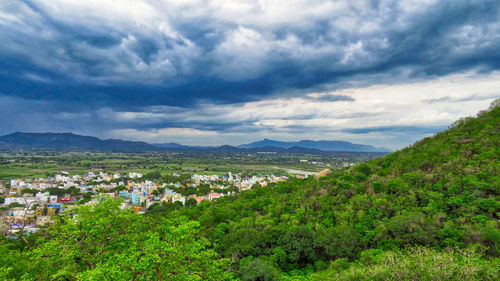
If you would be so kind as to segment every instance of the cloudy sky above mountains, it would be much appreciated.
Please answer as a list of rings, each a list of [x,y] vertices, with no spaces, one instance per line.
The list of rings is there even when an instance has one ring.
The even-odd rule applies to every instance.
[[[191,144],[239,144],[265,138],[284,140],[312,139],[345,140],[396,149],[444,129],[455,120],[486,108],[493,99],[500,98],[500,2],[496,0],[474,1],[395,0],[351,1],[290,0],[286,1],[199,0],[1,0],[0,8],[0,135],[18,131],[41,132],[72,132],[100,137]]]

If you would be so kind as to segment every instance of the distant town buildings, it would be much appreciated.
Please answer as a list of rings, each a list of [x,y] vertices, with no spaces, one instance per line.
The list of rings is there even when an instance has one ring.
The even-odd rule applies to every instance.
[[[225,196],[231,195],[235,192],[247,190],[258,184],[265,188],[268,184],[288,180],[287,176],[263,175],[244,176],[229,172],[223,175],[194,174],[186,181],[180,181],[181,175],[173,173],[174,177],[179,178],[178,182],[168,182],[156,183],[150,180],[142,180],[143,174],[132,172],[128,173],[126,178],[118,173],[110,173],[90,171],[84,175],[69,175],[66,171],[45,178],[23,179],[12,179],[7,182],[0,182],[0,195],[3,199],[1,206],[6,207],[6,211],[0,214],[3,221],[8,221],[12,231],[18,231],[21,224],[30,231],[36,231],[38,227],[53,222],[52,216],[69,212],[79,205],[88,205],[97,203],[101,198],[108,197],[123,198],[122,208],[130,208],[136,212],[141,213],[155,203],[167,202],[185,205],[190,198],[199,204],[203,201],[211,202]],[[26,223],[29,218],[29,228]],[[206,190],[204,194],[201,190]]]

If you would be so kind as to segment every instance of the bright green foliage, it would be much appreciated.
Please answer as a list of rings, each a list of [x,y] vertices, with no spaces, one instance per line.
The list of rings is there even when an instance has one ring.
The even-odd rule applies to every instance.
[[[50,235],[39,241],[33,251],[25,255],[29,262],[24,278],[31,280],[208,280],[232,280],[232,274],[227,271],[228,260],[218,258],[218,253],[208,248],[209,242],[199,235],[199,223],[182,219],[166,220],[153,224],[143,216],[119,208],[121,201],[108,199],[94,206],[86,206],[78,209],[76,218],[62,217],[49,230]]]
[[[252,256],[252,262],[272,273],[272,267],[287,272],[308,271],[321,268],[332,260],[347,258],[347,261],[357,261],[365,250],[397,251],[408,246],[421,245],[438,249],[449,247],[463,247],[476,243],[486,246],[485,255],[486,260],[500,255],[499,213],[500,209],[500,108],[495,108],[479,117],[459,122],[451,129],[420,141],[414,145],[394,153],[345,170],[332,172],[329,176],[318,179],[293,180],[247,191],[232,197],[227,197],[210,204],[204,204],[174,211],[199,221],[210,239],[216,244],[218,252],[231,259],[235,265],[248,264],[247,257]],[[243,280],[259,280],[254,273],[239,268]]]
[[[381,281],[390,280],[424,280],[443,281],[464,280],[491,281],[498,280],[500,276],[500,259],[488,260],[484,260],[475,248],[470,248],[459,250],[448,249],[442,252],[423,247],[416,247],[408,250],[389,251],[382,253],[376,254],[355,263],[346,263],[345,260],[338,260],[332,263],[328,270],[310,275],[305,278],[297,277],[284,277],[285,280],[331,280],[346,281],[350,280],[354,281],[359,280]]]
[[[0,238],[0,280],[15,280],[20,274],[20,273],[24,271],[28,265],[28,261],[25,257],[25,253],[22,251],[23,247],[20,241],[7,241],[3,239],[5,238]]]

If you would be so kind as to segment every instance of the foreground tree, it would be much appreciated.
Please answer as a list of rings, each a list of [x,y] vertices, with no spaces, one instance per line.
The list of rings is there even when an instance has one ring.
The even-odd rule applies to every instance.
[[[23,277],[29,280],[216,280],[232,280],[232,274],[227,271],[228,259],[218,259],[218,254],[210,248],[208,241],[199,235],[199,223],[182,219],[166,220],[154,224],[143,216],[135,214],[127,209],[120,209],[121,200],[108,199],[96,205],[82,207],[77,210],[74,218],[62,215],[49,230],[50,235],[43,240],[27,255],[30,265]],[[4,267],[4,272],[9,272],[10,268]]]

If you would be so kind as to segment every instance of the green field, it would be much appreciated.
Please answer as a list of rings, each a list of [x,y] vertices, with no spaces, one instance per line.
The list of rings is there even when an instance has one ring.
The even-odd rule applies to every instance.
[[[356,163],[382,156],[382,154],[372,153],[334,153],[312,154],[254,154],[232,153],[167,152],[129,153],[64,152],[44,151],[5,151],[0,154],[0,180],[8,180],[14,178],[28,178],[43,177],[64,171],[70,174],[84,174],[90,171],[121,172],[121,173],[133,171],[145,174],[151,171],[159,171],[163,174],[180,173],[197,173],[222,175],[228,172],[239,173],[251,175],[256,174],[264,174],[287,175],[287,169],[300,170],[314,172],[329,168],[333,169],[338,168],[345,162]],[[300,163],[300,160],[308,160],[308,163]],[[319,164],[311,164],[312,160]]]

